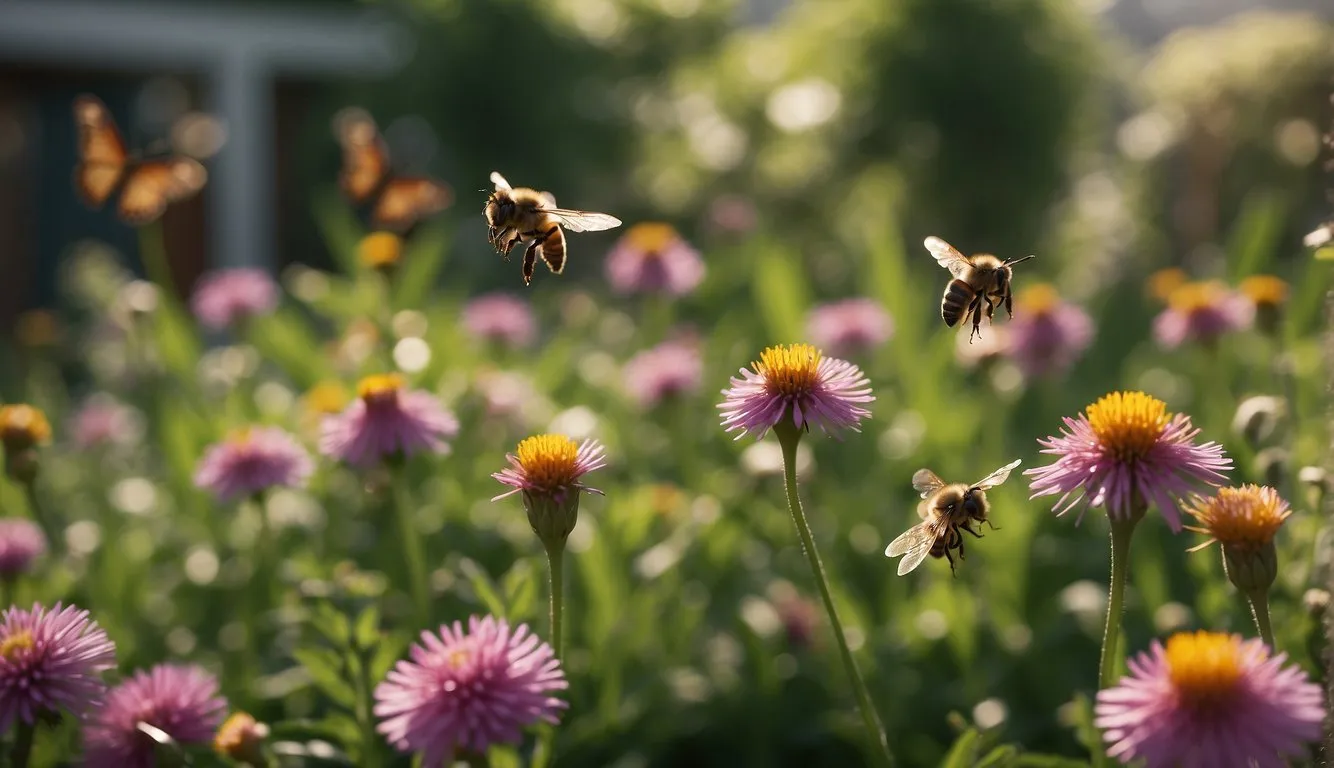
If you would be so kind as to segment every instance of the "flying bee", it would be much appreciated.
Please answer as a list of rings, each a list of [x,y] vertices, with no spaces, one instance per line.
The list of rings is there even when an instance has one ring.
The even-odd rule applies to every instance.
[[[562,274],[566,260],[566,245],[562,227],[578,232],[608,230],[622,225],[620,220],[607,214],[558,208],[554,197],[550,193],[522,187],[513,188],[499,172],[492,172],[490,178],[495,187],[484,206],[484,214],[489,227],[488,241],[508,262],[510,249],[522,242],[528,243],[523,260],[523,277],[525,285],[530,284],[534,272],[536,259],[539,255],[553,274]]]
[[[1008,316],[1012,317],[1012,266],[1036,257],[1032,255],[1018,259],[1003,261],[991,254],[982,253],[966,256],[939,237],[932,236],[925,239],[924,245],[941,266],[949,270],[954,277],[944,291],[941,306],[941,316],[947,326],[953,327],[961,321],[966,322],[971,314],[972,324],[969,342],[980,333],[980,323],[984,312],[988,323],[992,321],[995,307],[1003,302]]]
[[[990,507],[984,492],[1005,482],[1013,469],[1022,462],[1015,460],[973,484],[955,483],[947,484],[929,469],[920,469],[913,476],[912,483],[923,499],[917,508],[922,521],[893,540],[884,552],[887,557],[904,556],[897,568],[898,575],[905,575],[919,566],[928,554],[935,558],[946,557],[953,573],[956,565],[950,550],[958,550],[959,559],[964,560],[964,544],[960,531],[965,531],[980,539],[982,535],[972,527],[973,522],[984,523],[995,529],[988,516]]]

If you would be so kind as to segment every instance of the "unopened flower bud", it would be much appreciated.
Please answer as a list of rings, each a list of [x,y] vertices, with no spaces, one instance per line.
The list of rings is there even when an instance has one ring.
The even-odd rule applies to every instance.
[[[1316,588],[1311,588],[1304,593],[1302,602],[1305,610],[1314,617],[1318,618],[1322,618],[1331,601],[1331,596],[1330,592],[1324,589]]]
[[[1257,548],[1223,545],[1223,553],[1224,567],[1230,581],[1238,590],[1247,595],[1267,593],[1277,576],[1277,553],[1272,541]]]

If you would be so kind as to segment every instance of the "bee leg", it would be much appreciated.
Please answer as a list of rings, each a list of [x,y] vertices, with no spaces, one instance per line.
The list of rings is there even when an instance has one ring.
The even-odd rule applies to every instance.
[[[1004,305],[1007,312],[1007,317],[1012,318],[1013,317],[1012,306],[1012,294],[1008,289],[1004,296]]]
[[[971,534],[977,538],[983,538],[982,534],[976,531],[967,523],[958,526],[963,530]],[[960,547],[962,550],[962,539],[960,542]]]
[[[981,337],[980,328],[983,311],[981,307],[983,300],[980,294],[979,295],[970,307],[972,316],[972,328],[970,333],[969,342],[971,344],[974,337]]]
[[[532,241],[525,251],[523,261],[522,269],[524,282],[525,286],[530,285],[534,273],[538,247],[541,241]]]
[[[945,552],[945,556],[951,568],[952,576],[957,576],[955,560],[951,554],[949,548],[946,548]],[[962,559],[962,548],[960,545],[960,556]]]

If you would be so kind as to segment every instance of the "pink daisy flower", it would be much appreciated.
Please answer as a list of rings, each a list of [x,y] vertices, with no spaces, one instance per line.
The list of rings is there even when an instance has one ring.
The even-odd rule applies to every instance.
[[[146,671],[139,671],[116,687],[108,695],[104,706],[92,715],[84,730],[86,768],[154,768],[156,741],[140,725],[150,726],[181,745],[210,743],[226,712],[228,702],[218,694],[218,683],[215,677],[198,666],[160,664]]]
[[[619,293],[663,293],[674,296],[682,296],[694,290],[704,278],[706,269],[702,256],[680,236],[675,229],[666,223],[647,222],[634,225],[621,237],[607,257],[605,264],[606,275],[613,289]]]
[[[104,394],[98,394],[88,399],[72,419],[71,435],[75,446],[81,450],[89,450],[102,446],[130,444],[137,439],[141,431],[138,413],[133,409]]]
[[[224,440],[208,448],[199,463],[194,478],[195,485],[212,493],[221,501],[228,502],[240,497],[256,495],[277,486],[302,487],[314,471],[314,463],[304,447],[290,434],[278,427],[248,427],[234,432]]]
[[[637,354],[626,363],[623,371],[625,387],[635,401],[643,408],[650,408],[667,397],[688,394],[698,390],[702,380],[703,365],[697,344],[690,340],[670,340]]]
[[[45,534],[35,522],[24,518],[0,518],[0,579],[11,580],[29,571],[34,561],[46,553],[48,546]]]
[[[731,388],[723,391],[725,398],[718,406],[722,411],[722,423],[727,432],[741,430],[736,439],[748,434],[761,438],[784,418],[790,418],[796,427],[806,429],[813,423],[827,434],[834,435],[843,428],[859,431],[859,423],[871,413],[860,404],[874,402],[869,381],[857,366],[844,360],[824,357],[820,351],[807,343],[765,348],[760,361],[752,363],[752,370],[741,369],[741,378],[731,378]]]
[[[528,303],[510,294],[496,293],[473,298],[463,309],[463,322],[469,333],[476,337],[514,347],[528,346],[535,340],[537,333],[536,320]]]
[[[1005,353],[1014,362],[1025,377],[1030,379],[1065,373],[1086,351],[1093,338],[1093,322],[1086,312],[1077,306],[1063,301],[1053,287],[1047,284],[1033,284],[1015,298],[1016,314],[1007,327]]]
[[[605,467],[604,447],[595,440],[586,440],[577,445],[565,435],[543,434],[526,438],[519,443],[515,453],[505,455],[510,467],[491,476],[513,489],[494,497],[493,502],[521,492],[528,496],[550,497],[561,503],[570,491],[602,494],[600,490],[588,487],[579,482],[581,477],[589,472]]]
[[[1259,768],[1282,768],[1287,764],[1283,757],[1301,755],[1305,743],[1319,739],[1325,711],[1321,689],[1296,665],[1285,666],[1286,654],[1273,655],[1260,639],[1244,640],[1241,636],[1199,631],[1172,635],[1165,647],[1158,642],[1128,662],[1130,673],[1115,686],[1098,692],[1094,724],[1103,731],[1110,755],[1125,763],[1142,758],[1146,768],[1215,768],[1221,766],[1255,766]]]
[[[882,345],[892,337],[894,327],[890,316],[878,302],[868,298],[854,298],[815,307],[810,313],[807,323],[807,333],[816,346],[829,350],[832,355],[847,356]]]
[[[1186,283],[1172,290],[1168,298],[1168,307],[1154,320],[1153,333],[1158,344],[1166,349],[1174,349],[1189,340],[1207,344],[1215,342],[1222,335],[1251,327],[1255,312],[1254,305],[1242,294],[1232,291],[1219,281]]]
[[[726,234],[746,234],[754,230],[758,223],[758,213],[753,203],[745,197],[730,194],[717,197],[708,205],[707,222],[714,231]]]
[[[1221,473],[1233,467],[1218,443],[1197,444],[1192,441],[1199,433],[1185,414],[1169,415],[1163,402],[1141,392],[1113,392],[1088,407],[1077,419],[1064,418],[1065,428],[1060,436],[1039,440],[1043,452],[1059,457],[1053,464],[1024,471],[1033,478],[1030,487],[1034,497],[1062,494],[1055,507],[1059,515],[1087,498],[1091,507],[1104,507],[1113,518],[1129,518],[1136,503],[1154,504],[1175,533],[1182,527],[1178,500],[1201,484],[1217,486],[1227,478]]]
[[[51,610],[35,603],[30,611],[10,606],[0,618],[0,732],[6,732],[19,720],[32,725],[39,716],[66,711],[78,715],[100,702],[106,688],[101,674],[115,667],[115,647],[101,627],[91,619],[88,611],[56,603]]]
[[[409,649],[410,660],[400,660],[375,690],[374,714],[382,720],[378,729],[401,753],[421,753],[424,768],[441,768],[451,763],[457,750],[483,754],[493,744],[520,742],[524,728],[539,722],[559,723],[558,713],[568,705],[550,694],[569,686],[551,647],[533,634],[524,623],[512,629],[503,619],[471,617],[466,634],[460,622],[440,627],[439,635],[423,631],[420,643]]]
[[[279,298],[278,286],[266,271],[253,268],[234,268],[214,271],[203,275],[196,284],[191,300],[192,311],[200,322],[210,328],[221,330],[246,317],[270,314],[277,306]]]
[[[321,453],[357,467],[368,467],[379,461],[406,457],[424,450],[447,454],[449,447],[445,441],[458,433],[459,425],[453,414],[443,407],[435,396],[425,391],[404,389],[402,378],[396,374],[369,376],[360,382],[357,398],[340,414],[325,418],[320,444]]]

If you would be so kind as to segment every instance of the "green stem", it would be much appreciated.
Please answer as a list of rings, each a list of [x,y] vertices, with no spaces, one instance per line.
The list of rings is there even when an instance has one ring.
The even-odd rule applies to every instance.
[[[57,532],[53,523],[48,518],[44,511],[35,488],[35,480],[27,480],[20,483],[23,489],[25,497],[31,516],[47,537],[49,547],[53,553],[60,550],[60,542],[56,537]]]
[[[1247,596],[1257,628],[1260,636],[1273,652],[1278,652],[1272,628],[1267,590],[1254,590]]]
[[[1111,561],[1110,592],[1107,607],[1106,621],[1100,659],[1099,690],[1105,689],[1114,684],[1119,659],[1117,647],[1121,622],[1124,611],[1124,595],[1128,574],[1130,544],[1135,527],[1145,512],[1141,509],[1133,512],[1125,519],[1111,519]]]
[[[378,748],[380,741],[373,716],[373,686],[370,677],[370,662],[361,651],[357,649],[353,658],[358,667],[356,678],[356,692],[357,696],[355,715],[361,730],[362,745],[360,765],[370,768],[377,768],[380,764],[380,752]]]
[[[845,668],[851,680],[872,752],[876,755],[881,765],[892,766],[894,761],[888,746],[885,733],[863,678],[851,651],[835,607],[827,578],[817,550],[815,541],[800,502],[796,473],[796,450],[802,433],[785,418],[775,430],[781,445],[784,462],[784,476],[789,509],[829,618]]]
[[[403,545],[405,558],[409,573],[410,589],[414,606],[414,619],[418,628],[425,628],[429,621],[429,599],[427,574],[420,536],[413,519],[413,511],[406,487],[406,479],[402,472],[394,471],[391,476],[390,481],[392,497]]]
[[[172,276],[166,250],[161,220],[159,220],[139,228],[140,260],[148,279],[159,287],[165,295],[162,299],[174,301],[176,296],[174,280]]]
[[[34,725],[20,721],[17,725],[17,731],[14,744],[11,750],[11,765],[15,768],[28,768],[34,740],[35,730]]]
[[[549,642],[558,660],[563,657],[563,616],[564,612],[563,585],[563,569],[564,541],[544,543],[548,559],[550,581]],[[538,743],[534,751],[532,763],[533,768],[543,768],[553,762],[556,728],[544,725],[539,734]]]

